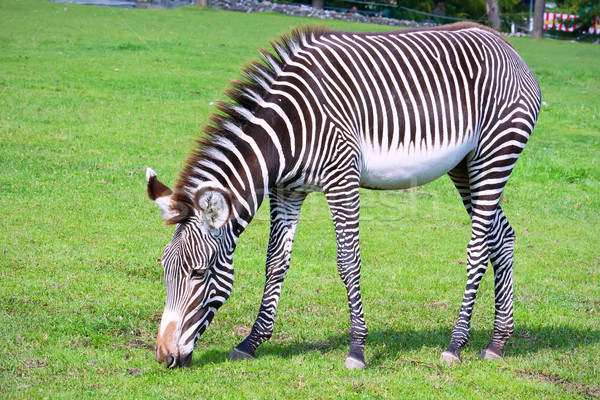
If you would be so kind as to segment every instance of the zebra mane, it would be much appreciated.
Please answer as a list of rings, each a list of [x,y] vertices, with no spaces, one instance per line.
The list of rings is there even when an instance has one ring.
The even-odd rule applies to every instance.
[[[278,40],[270,41],[273,52],[260,48],[261,59],[257,61],[251,61],[241,69],[242,75],[240,79],[230,82],[230,86],[225,92],[229,100],[215,103],[217,110],[209,116],[209,124],[203,128],[203,134],[196,139],[196,146],[187,159],[176,183],[174,193],[174,201],[182,205],[193,206],[193,197],[188,190],[193,187],[200,177],[196,174],[195,170],[202,161],[208,159],[212,148],[218,143],[225,143],[238,136],[242,126],[257,108],[275,80],[296,53],[322,35],[333,32],[329,28],[321,26],[305,26],[300,28],[293,28],[290,33],[280,35]],[[167,225],[181,222],[187,218],[181,217],[166,221]]]
[[[298,51],[319,37],[332,31],[326,27],[316,26],[306,26],[299,28],[293,28],[289,34],[280,35],[279,41],[269,41],[275,53],[263,49],[259,49],[262,59],[258,61],[253,61],[242,68],[242,79],[230,82],[231,87],[225,91],[231,102],[218,102],[217,107],[221,114],[213,114],[211,121],[217,130],[224,128],[221,118],[224,118],[230,122],[245,122],[245,110],[251,112],[261,103],[263,98],[269,90],[273,82],[285,66]],[[215,134],[210,125],[204,132],[209,137]]]

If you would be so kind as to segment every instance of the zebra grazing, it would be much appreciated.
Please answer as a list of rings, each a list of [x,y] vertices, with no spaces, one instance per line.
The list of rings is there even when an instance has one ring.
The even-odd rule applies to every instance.
[[[231,359],[253,359],[258,346],[271,337],[282,284],[288,268],[301,205],[309,192],[323,191],[330,208],[337,238],[337,269],[346,288],[350,314],[350,351],[345,364],[349,368],[364,368],[364,348],[367,335],[360,290],[361,260],[359,250],[359,187],[384,190],[406,188],[424,184],[448,173],[457,188],[472,222],[472,234],[468,246],[468,276],[461,308],[449,345],[440,358],[447,362],[459,361],[460,352],[469,339],[471,317],[479,284],[490,260],[495,272],[495,317],[493,335],[481,358],[498,359],[513,330],[513,294],[512,281],[514,233],[498,202],[510,174],[535,125],[540,108],[540,91],[535,77],[510,44],[489,28],[466,22],[430,29],[380,33],[345,33],[310,27],[297,30],[273,43],[275,54],[262,50],[263,59],[244,68],[242,81],[233,82],[229,103],[221,103],[184,168],[173,191],[159,181],[152,169],[147,170],[148,196],[159,205],[168,224],[176,224],[175,232],[162,257],[166,290],[166,303],[157,338],[157,360],[170,367],[190,365],[194,343],[203,333],[232,291],[234,272],[232,258],[238,239],[265,199],[269,195],[271,227],[266,264],[266,282],[259,312],[250,334],[231,352]]]

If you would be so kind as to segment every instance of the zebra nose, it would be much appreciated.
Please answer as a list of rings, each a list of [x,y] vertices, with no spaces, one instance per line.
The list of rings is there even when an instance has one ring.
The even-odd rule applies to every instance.
[[[162,355],[158,353],[156,358],[158,362],[164,364],[166,367],[171,368],[179,367],[184,368],[188,367],[191,363],[192,357],[192,352],[184,356],[182,355]]]
[[[179,360],[179,365],[181,368],[185,368],[189,366],[191,363],[192,358],[192,354],[191,352],[185,356],[181,356],[181,354]]]
[[[174,362],[174,356],[167,354],[159,349],[157,349],[156,356],[156,361],[160,363],[165,365],[168,367],[172,367],[172,366]]]
[[[177,339],[175,336],[175,329],[176,325],[174,321],[172,321],[163,329],[159,329],[159,333],[157,337],[156,350],[156,358],[158,362],[164,364],[170,368],[176,367],[178,364],[178,352]]]
[[[166,367],[171,368],[177,366],[177,355],[160,346],[157,346],[156,357],[157,362],[158,362],[165,365]]]
[[[175,367],[177,363],[176,361],[176,357],[168,355],[165,359],[165,365],[169,368],[173,368]]]

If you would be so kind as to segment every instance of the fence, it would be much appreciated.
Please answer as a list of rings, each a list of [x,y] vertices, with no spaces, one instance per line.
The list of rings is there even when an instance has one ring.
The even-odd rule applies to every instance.
[[[569,21],[573,21],[577,19],[578,15],[569,14],[551,13],[544,13],[544,30],[552,30],[566,32],[574,32],[578,31],[580,27],[573,22],[569,23]],[[589,28],[587,32],[581,32],[587,34],[600,34],[600,19],[596,17],[594,25]]]
[[[401,20],[408,20],[435,24],[439,25],[461,21],[469,21],[484,24],[489,22],[485,19],[469,19],[447,16],[440,12],[436,13],[435,10],[431,13],[426,12],[406,7],[397,4],[363,1],[365,0],[325,0],[323,9],[344,13],[383,17]],[[526,32],[530,30],[528,26],[526,18],[522,21],[517,21],[501,20],[504,30],[514,33],[517,31],[522,32]],[[287,4],[302,5],[310,5],[312,0],[292,0],[293,2]]]
[[[487,22],[484,20],[467,19],[447,16],[437,13],[429,13],[406,7],[396,4],[373,2],[361,0],[326,0],[323,9],[336,11],[344,13],[355,13],[370,16],[386,17],[388,18],[414,20],[421,22],[430,22],[440,24],[461,21],[470,21],[482,23]],[[311,5],[311,0],[294,0],[287,4],[299,5]]]

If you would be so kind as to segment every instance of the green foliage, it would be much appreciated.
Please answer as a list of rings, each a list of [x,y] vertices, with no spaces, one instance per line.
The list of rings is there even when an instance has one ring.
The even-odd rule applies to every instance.
[[[501,0],[499,1],[500,9],[503,11],[513,11],[519,9],[520,9],[525,6],[524,5],[522,0]]]
[[[600,14],[600,3],[596,0],[563,0],[557,2],[557,9],[560,12],[574,14],[591,13]]]
[[[436,4],[435,0],[401,0],[397,2],[400,6],[417,10],[427,12],[431,12]]]
[[[256,49],[290,27],[315,22],[346,30],[382,30],[386,27],[297,18],[271,14],[232,13],[192,7],[170,10],[129,10],[23,0],[0,3],[0,218],[0,388],[3,398],[228,398],[335,398],[566,399],[598,397],[600,366],[600,234],[600,101],[599,54],[593,46],[544,40],[510,39],[538,76],[545,104],[537,127],[508,184],[502,205],[517,233],[515,276],[515,332],[502,363],[479,362],[476,358],[491,336],[493,313],[493,280],[490,273],[484,279],[476,308],[471,343],[463,352],[464,363],[450,369],[437,361],[450,336],[464,288],[469,223],[458,196],[447,177],[408,192],[362,192],[361,236],[363,264],[362,293],[370,334],[366,350],[367,370],[347,372],[342,365],[349,346],[346,295],[335,268],[335,245],[331,219],[322,195],[310,195],[303,209],[290,270],[284,286],[274,337],[259,349],[255,362],[228,363],[228,353],[246,334],[256,315],[264,282],[264,256],[269,233],[268,207],[263,207],[242,236],[235,255],[236,283],[231,297],[197,345],[192,366],[186,370],[168,370],[155,362],[152,348],[165,297],[160,265],[155,263],[174,228],[162,226],[157,207],[146,199],[144,169],[151,165],[167,183],[173,183],[194,140],[230,80],[238,77],[239,65],[258,56]]]
[[[452,15],[460,18],[480,20],[487,20],[486,11],[486,7],[485,0],[446,0],[448,10],[454,9],[454,13]]]

